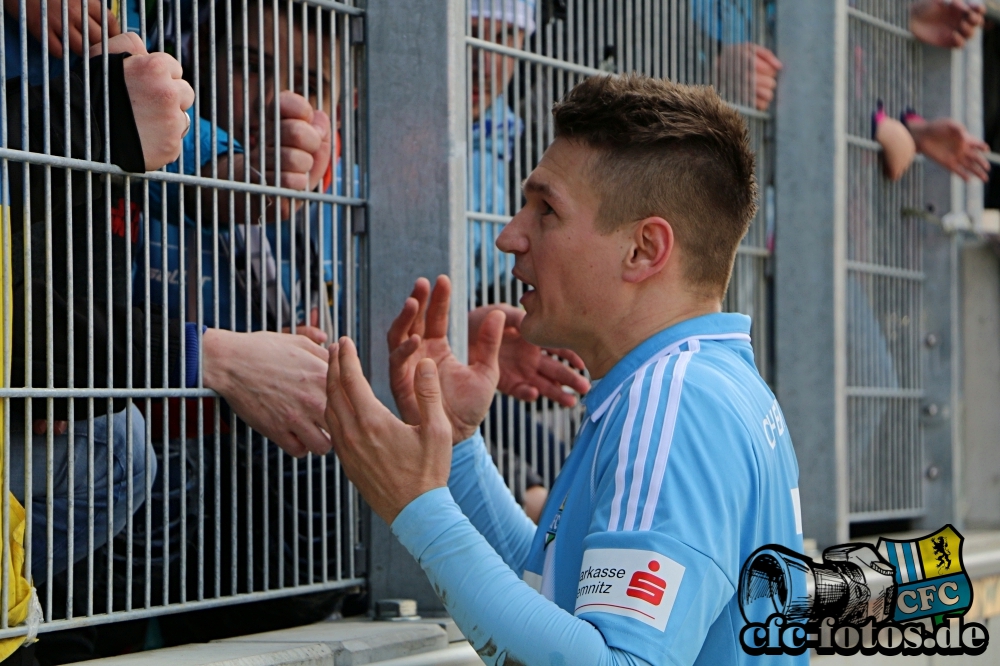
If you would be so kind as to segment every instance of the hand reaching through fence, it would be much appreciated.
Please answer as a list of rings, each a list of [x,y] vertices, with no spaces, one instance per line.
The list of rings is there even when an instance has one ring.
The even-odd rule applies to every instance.
[[[743,43],[725,46],[719,55],[719,90],[727,100],[742,104],[753,104],[757,110],[766,111],[775,97],[778,74],[784,66],[774,53],[765,47],[754,43]]]
[[[969,3],[962,0],[920,0],[911,6],[909,27],[912,33],[920,40],[930,45],[945,48],[961,48],[985,20],[985,5]]]
[[[325,387],[327,351],[306,336],[269,332],[240,333],[211,328],[202,336],[203,384],[215,390],[226,399],[233,411],[251,427],[275,443],[290,455],[301,457],[310,452],[321,456],[330,450],[330,438],[323,429],[326,402]]]
[[[63,55],[63,45],[62,0],[26,0],[25,9],[27,31],[39,42],[43,42],[43,36],[42,3],[47,4],[47,41],[50,55],[60,59]],[[102,3],[98,0],[90,0],[87,5],[87,18],[83,17],[83,4],[81,0],[67,2],[69,48],[75,55],[84,55],[83,33],[86,26],[89,45],[100,44],[102,37]],[[109,8],[107,12],[108,38],[121,34],[121,30],[116,15]],[[4,6],[9,16],[18,17],[20,10],[20,0],[5,0]]]
[[[873,137],[882,148],[883,169],[886,177],[893,181],[899,180],[908,169],[915,158],[916,152],[916,146],[913,138],[903,123],[887,115],[882,100],[879,100],[877,109],[872,118],[873,132]]]
[[[984,153],[989,151],[989,146],[984,142],[972,136],[961,123],[949,118],[941,118],[929,121],[913,113],[907,113],[904,117],[907,126],[915,141],[918,152],[922,153],[967,182],[971,176],[987,182],[989,178],[990,164]]]
[[[445,410],[452,425],[452,443],[458,443],[472,436],[488,412],[500,374],[498,356],[502,337],[503,317],[488,312],[478,327],[477,338],[469,344],[468,365],[459,362],[453,354],[447,338],[451,283],[447,276],[439,276],[432,294],[429,282],[424,278],[418,279],[411,295],[406,301],[400,314],[393,323],[387,335],[390,352],[390,386],[400,414],[406,423],[417,424],[421,418],[414,378],[417,366],[426,357],[436,362],[445,396]]]
[[[177,159],[180,153],[183,139],[190,126],[190,118],[186,112],[194,104],[194,90],[182,77],[183,72],[180,63],[170,55],[162,52],[148,53],[141,39],[134,33],[127,32],[108,40],[108,54],[131,53],[123,62],[125,80],[136,126],[139,134],[146,170],[155,170]],[[102,44],[97,44],[90,49],[92,59],[102,54]]]
[[[590,388],[590,382],[576,371],[584,369],[583,361],[573,351],[562,349],[544,349],[525,340],[520,333],[520,324],[526,314],[524,310],[508,304],[497,304],[478,308],[469,313],[468,325],[470,347],[478,337],[479,327],[492,311],[502,311],[506,317],[499,357],[500,376],[498,386],[499,391],[520,400],[531,402],[543,396],[567,408],[575,406],[577,401],[576,394],[585,394]],[[560,359],[568,361],[570,366],[565,365]],[[567,388],[576,393],[568,393],[563,388]]]

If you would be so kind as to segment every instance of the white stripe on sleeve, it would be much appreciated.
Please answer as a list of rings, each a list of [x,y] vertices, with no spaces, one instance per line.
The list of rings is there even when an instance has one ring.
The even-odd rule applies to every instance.
[[[628,466],[630,445],[634,424],[641,398],[643,384],[648,364],[641,367],[636,373],[630,390],[628,410],[619,445],[618,464],[615,477],[615,493],[612,504],[608,527],[608,531],[617,531],[622,501],[624,494],[626,473]]]
[[[667,356],[660,359],[655,365],[645,409],[635,458],[632,468],[632,478],[623,530],[630,531],[634,529],[640,494],[645,474],[646,463],[653,426],[656,416],[659,411],[659,404],[664,372],[671,357]]]
[[[651,476],[649,489],[645,502],[639,529],[643,531],[650,529],[656,510],[672,440],[677,418],[686,368],[696,350],[682,352],[679,356],[673,372],[660,440]]]

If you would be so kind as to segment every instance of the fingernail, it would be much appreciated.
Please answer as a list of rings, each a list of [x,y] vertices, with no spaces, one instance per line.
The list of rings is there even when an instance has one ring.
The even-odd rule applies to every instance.
[[[427,378],[433,377],[435,373],[435,367],[433,363],[420,363],[420,372],[421,376]]]

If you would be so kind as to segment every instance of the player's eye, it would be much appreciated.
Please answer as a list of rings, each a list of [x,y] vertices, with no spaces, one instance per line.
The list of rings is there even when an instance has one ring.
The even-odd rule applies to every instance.
[[[542,204],[542,216],[550,215],[555,213],[554,209],[547,202],[543,201]]]

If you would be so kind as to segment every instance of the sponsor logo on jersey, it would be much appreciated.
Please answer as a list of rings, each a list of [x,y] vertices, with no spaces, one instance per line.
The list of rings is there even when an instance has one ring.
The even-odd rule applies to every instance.
[[[581,569],[575,609],[576,616],[586,613],[604,613],[628,617],[663,631],[667,624],[685,569],[682,565],[654,551],[627,549],[592,549],[585,552]]]

